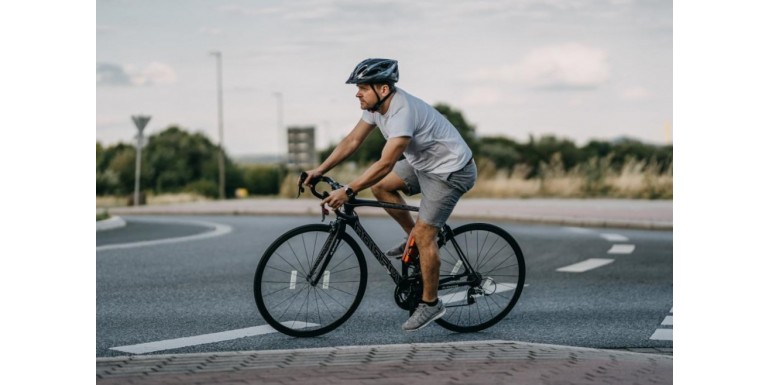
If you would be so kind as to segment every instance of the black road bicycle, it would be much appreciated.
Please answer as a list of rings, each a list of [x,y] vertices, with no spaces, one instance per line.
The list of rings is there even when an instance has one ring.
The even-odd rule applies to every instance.
[[[364,294],[367,281],[367,267],[362,250],[346,229],[350,226],[390,276],[395,284],[394,298],[397,305],[412,313],[422,296],[422,281],[420,272],[419,255],[405,253],[400,262],[400,273],[364,229],[355,211],[356,207],[372,207],[416,211],[419,207],[352,198],[340,209],[334,210],[337,219],[327,224],[311,224],[295,228],[282,235],[267,248],[257,267],[254,280],[254,295],[259,312],[272,327],[285,334],[296,337],[313,337],[332,331],[348,319],[357,308]],[[520,247],[510,234],[497,226],[485,223],[470,223],[453,229],[446,225],[439,231],[438,242],[441,262],[438,292],[447,309],[446,315],[434,322],[443,327],[456,332],[475,332],[490,327],[504,318],[519,300],[525,282],[525,262]],[[333,190],[343,187],[327,175],[311,181],[311,193],[322,200],[330,193],[316,191],[316,185],[323,181]],[[305,190],[300,182],[298,196]],[[323,208],[324,218],[329,213]],[[303,172],[301,182],[307,177]]]

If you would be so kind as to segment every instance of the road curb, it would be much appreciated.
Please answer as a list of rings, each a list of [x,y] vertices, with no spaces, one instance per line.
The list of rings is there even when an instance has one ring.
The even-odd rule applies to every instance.
[[[101,231],[110,230],[126,226],[126,223],[124,219],[118,216],[113,216],[108,219],[99,221],[96,222],[96,230],[97,232]]]
[[[608,228],[621,228],[645,230],[673,230],[673,222],[662,220],[634,220],[582,217],[555,217],[509,214],[502,211],[494,213],[486,212],[465,212],[459,211],[452,213],[452,218],[468,220],[491,220],[515,223],[559,225],[566,226]],[[279,210],[272,208],[265,208],[253,209],[241,207],[216,208],[164,207],[165,206],[151,207],[146,206],[139,209],[129,208],[115,208],[111,211],[125,215],[171,215],[175,216],[190,215],[197,216],[210,215],[255,216],[316,216],[320,217],[320,208],[312,207],[289,210]],[[356,210],[360,217],[387,217],[387,213],[381,210],[364,209]]]

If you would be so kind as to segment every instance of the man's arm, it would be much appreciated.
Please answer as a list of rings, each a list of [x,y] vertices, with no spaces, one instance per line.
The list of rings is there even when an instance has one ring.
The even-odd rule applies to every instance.
[[[358,192],[375,184],[390,173],[408,145],[411,141],[411,137],[397,137],[388,139],[383,149],[380,159],[374,163],[360,176],[353,181],[348,185],[354,192]]]
[[[356,151],[360,147],[367,136],[371,133],[375,126],[360,119],[354,128],[336,147],[323,163],[315,169],[307,172],[308,177],[303,183],[307,185],[310,179],[324,174],[346,159]]]
[[[373,185],[386,176],[392,169],[408,145],[411,139],[410,137],[395,137],[387,140],[382,152],[381,158],[370,166],[364,173],[348,185],[354,192],[358,192]],[[341,206],[349,199],[344,189],[341,188],[331,192],[329,196],[321,202],[321,206],[327,205],[335,209]]]

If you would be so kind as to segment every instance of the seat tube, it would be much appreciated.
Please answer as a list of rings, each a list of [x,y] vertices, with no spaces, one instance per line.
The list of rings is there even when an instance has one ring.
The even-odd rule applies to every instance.
[[[455,240],[454,235],[450,227],[445,224],[443,230],[444,242],[446,245],[446,238],[448,238],[454,248],[459,258],[462,262],[465,268],[468,275],[475,275],[475,271],[465,255]],[[444,246],[449,248],[449,245]]]

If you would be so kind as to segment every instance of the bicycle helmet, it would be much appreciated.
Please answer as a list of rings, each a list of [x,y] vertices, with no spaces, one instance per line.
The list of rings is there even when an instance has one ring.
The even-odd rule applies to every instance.
[[[369,58],[358,64],[353,71],[346,82],[346,84],[368,84],[374,91],[374,84],[388,84],[390,92],[382,98],[375,90],[378,101],[372,108],[366,109],[370,112],[377,112],[389,97],[390,98],[396,90],[394,84],[399,80],[398,63],[396,60],[376,58]]]
[[[358,64],[353,71],[346,82],[346,84],[387,84],[391,85],[395,83],[399,80],[398,63],[396,60],[376,58],[369,58]]]

